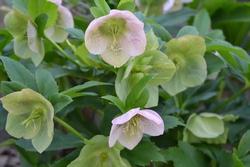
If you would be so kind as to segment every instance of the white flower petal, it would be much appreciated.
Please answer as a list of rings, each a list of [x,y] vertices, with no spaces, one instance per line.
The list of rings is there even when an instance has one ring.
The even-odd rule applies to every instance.
[[[134,108],[136,109],[132,109],[124,114],[112,120],[112,124],[120,125],[125,123],[127,122],[137,114],[139,114],[137,113],[141,110],[138,108]]]
[[[164,132],[164,124],[163,122],[160,124],[155,123],[155,122],[148,119],[142,118],[141,121],[141,126],[143,129],[143,133],[151,136],[158,136],[163,134]]]
[[[107,63],[117,68],[120,67],[126,63],[126,62],[131,58],[122,52],[122,51],[117,53],[111,50],[112,49],[108,49],[103,53],[101,55],[102,59]]]
[[[63,42],[67,39],[68,35],[68,34],[65,29],[69,28],[73,28],[74,26],[74,22],[73,17],[70,11],[66,7],[60,6],[58,8],[58,18],[56,23],[57,24],[53,26],[48,28],[44,31],[46,36],[54,41],[58,43],[62,43]]]
[[[49,1],[58,5],[62,4],[62,0],[49,0]]]
[[[109,147],[113,147],[116,143],[122,131],[122,128],[118,125],[112,125],[112,126],[109,137]]]
[[[171,11],[172,7],[173,8],[175,1],[176,0],[166,0],[168,1],[164,4],[163,8],[163,12],[166,13],[170,11]]]
[[[152,110],[146,109],[142,110],[139,110],[141,111],[137,114],[139,114],[145,118],[156,123],[157,125],[158,123],[158,125],[163,123],[163,121],[159,114]]]
[[[133,134],[129,133],[125,133],[124,130],[122,134],[121,132],[119,139],[118,138],[119,143],[128,149],[131,150],[140,142],[143,136],[142,130],[141,132],[139,129]]]

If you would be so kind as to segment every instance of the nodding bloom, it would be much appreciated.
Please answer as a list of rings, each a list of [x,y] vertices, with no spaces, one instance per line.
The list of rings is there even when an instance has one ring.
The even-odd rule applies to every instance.
[[[68,34],[66,31],[66,29],[75,27],[74,26],[74,22],[73,17],[70,11],[70,10],[63,6],[62,5],[62,0],[48,0],[51,2],[57,5],[58,7],[58,17],[55,25],[52,26],[46,29],[45,30],[44,32],[46,36],[54,41],[59,43],[63,42],[67,39],[68,35]]]
[[[163,134],[164,132],[164,123],[162,119],[159,115],[159,114],[152,110],[147,109],[141,110],[138,108],[134,108],[136,109],[132,109],[126,113],[114,119],[113,118],[112,125],[113,123],[111,130],[109,138],[109,146],[112,147],[116,144],[117,140],[122,145],[127,148],[131,150],[140,142],[143,136],[143,134],[146,134],[152,136],[158,136]]]
[[[163,7],[163,11],[164,13],[176,11],[180,10],[183,6],[184,3],[190,3],[194,0],[166,0],[168,1],[164,3]]]
[[[111,10],[109,14],[95,19],[90,23],[86,31],[85,36],[85,44],[90,53],[95,54],[100,54],[104,61],[111,65],[115,67],[119,67],[126,63],[130,58],[137,56],[141,54],[145,51],[146,45],[146,36],[144,30],[144,23],[139,20],[134,14],[128,11]]]
[[[1,101],[3,105],[4,109],[6,109],[8,113],[6,125],[6,131],[12,136],[18,138],[31,139],[34,147],[39,153],[43,152],[51,143],[53,138],[54,130],[54,125],[53,121],[54,113],[54,109],[51,103],[40,94],[30,89],[23,89],[20,91],[11,93],[1,98]]]

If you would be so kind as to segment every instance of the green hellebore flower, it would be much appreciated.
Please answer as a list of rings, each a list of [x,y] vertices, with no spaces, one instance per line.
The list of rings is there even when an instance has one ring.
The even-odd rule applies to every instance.
[[[228,133],[228,129],[226,128],[225,127],[224,122],[224,118],[225,118],[229,117],[227,116],[224,117],[216,114],[210,113],[203,113],[199,115],[193,114],[189,117],[189,118],[187,122],[186,127],[184,130],[184,136],[183,140],[192,143],[197,143],[204,142],[218,144],[222,144],[226,143]]]
[[[25,35],[27,26],[27,18],[20,12],[16,10],[13,10],[9,12],[4,18],[4,23],[6,27],[7,30],[11,33],[13,37],[20,36],[21,36]]]
[[[176,72],[172,79],[168,82],[165,83],[161,85],[165,91],[166,91],[171,95],[175,95],[182,91],[183,91],[189,87],[192,87],[200,85],[205,81],[207,74],[207,67],[206,62],[204,58],[205,50],[206,52],[206,47],[204,39],[202,37],[193,35],[187,35],[179,38],[173,39],[169,41],[166,45],[166,50],[165,52],[169,58],[173,61],[176,67]]]
[[[85,166],[94,167],[131,167],[131,166],[126,159],[123,159],[120,155],[121,148],[118,146],[114,146],[116,147],[109,148],[108,142],[108,138],[100,135],[96,136],[94,136],[83,148],[80,153],[79,157],[69,164],[67,167],[81,167]]]
[[[51,103],[40,94],[30,89],[22,89],[21,91],[15,92],[7,95],[2,98],[1,99],[3,106],[8,112],[6,127],[6,131],[12,136],[18,138],[31,139],[34,147],[41,154],[51,143],[53,138],[54,128],[53,118],[54,114],[54,109]]]

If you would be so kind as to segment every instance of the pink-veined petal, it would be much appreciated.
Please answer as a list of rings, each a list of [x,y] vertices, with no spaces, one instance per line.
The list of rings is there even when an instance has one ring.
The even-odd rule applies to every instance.
[[[142,118],[141,121],[141,126],[143,130],[143,133],[151,136],[158,136],[163,134],[164,132],[164,125],[163,121],[159,124],[158,124],[155,122],[151,120],[144,118]]]
[[[116,143],[122,131],[122,127],[121,127],[118,125],[112,125],[112,126],[109,137],[109,147],[113,147]]]
[[[111,42],[110,39],[108,39],[106,35],[101,33],[99,29],[103,24],[107,20],[111,17],[108,14],[107,16],[103,16],[93,20],[89,25],[87,29],[86,28],[85,37],[85,43],[86,47],[90,53],[95,54],[100,54],[104,52],[110,43]]]
[[[110,49],[106,49],[106,51],[105,52],[101,54],[102,59],[107,63],[117,68],[120,67],[126,63],[130,58],[130,57],[124,54],[123,51],[121,51],[117,53],[113,51]]]
[[[143,134],[141,130],[139,129],[138,129],[134,132],[136,133],[130,134],[132,133],[125,133],[124,130],[122,134],[121,132],[119,139],[118,138],[119,143],[128,149],[131,150],[140,142],[143,136]]]
[[[140,110],[139,108],[134,108],[136,109],[132,109],[127,112],[124,114],[112,120],[112,124],[120,125],[125,123],[127,122],[136,115],[137,115]]]
[[[146,109],[142,110],[140,110],[138,114],[139,114],[145,118],[154,122],[157,124],[159,124],[163,123],[163,121],[159,114],[156,112],[152,110]]]
[[[170,11],[171,11],[172,7],[174,6],[175,0],[166,0],[168,1],[164,3],[163,8],[163,12],[166,13]]]

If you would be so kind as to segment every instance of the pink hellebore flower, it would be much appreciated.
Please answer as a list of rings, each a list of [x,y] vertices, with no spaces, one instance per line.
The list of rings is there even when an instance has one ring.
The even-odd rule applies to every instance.
[[[172,12],[180,10],[183,6],[183,4],[188,3],[190,3],[194,0],[168,0],[164,3],[163,8],[164,13]]]
[[[95,54],[100,54],[104,61],[111,65],[115,67],[120,67],[128,61],[130,57],[134,57],[140,55],[145,51],[146,43],[146,36],[144,30],[144,23],[139,20],[134,14],[128,11],[111,10],[109,14],[95,19],[90,23],[86,31],[85,36],[85,42],[86,46],[90,53]]]
[[[68,34],[65,29],[69,28],[73,28],[74,26],[74,22],[73,17],[70,11],[70,10],[65,7],[60,4],[62,4],[62,0],[49,0],[50,2],[55,3],[58,7],[58,18],[55,25],[52,26],[46,29],[45,30],[45,35],[52,40],[58,43],[64,42],[67,39],[68,35]]]
[[[113,147],[117,141],[118,140],[120,144],[131,150],[140,142],[143,136],[143,134],[146,134],[152,136],[158,136],[163,134],[164,132],[164,124],[162,119],[159,115],[159,114],[152,110],[147,109],[141,110],[138,108],[134,108],[136,109],[132,109],[126,113],[114,119],[113,118],[112,125],[113,123],[111,130],[109,138],[109,147]]]

